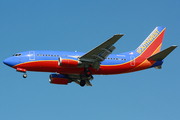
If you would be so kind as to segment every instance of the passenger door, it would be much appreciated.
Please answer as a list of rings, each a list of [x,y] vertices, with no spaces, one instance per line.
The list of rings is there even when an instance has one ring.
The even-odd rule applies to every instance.
[[[35,60],[35,51],[29,51],[29,60]]]

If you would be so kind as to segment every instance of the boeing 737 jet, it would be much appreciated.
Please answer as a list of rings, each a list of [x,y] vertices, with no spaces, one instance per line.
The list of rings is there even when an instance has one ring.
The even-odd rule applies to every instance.
[[[93,75],[106,75],[119,74],[133,72],[146,69],[151,68],[161,69],[161,66],[163,62],[163,59],[177,47],[177,45],[170,46],[170,47],[164,50],[160,51],[166,27],[156,27],[152,32],[143,42],[138,48],[132,51],[127,52],[118,54],[111,54],[115,49],[114,45],[124,34],[117,34],[112,37],[98,46],[86,53],[80,52],[53,51],[34,51],[36,50],[21,52],[17,53],[10,57],[4,60],[3,63],[15,69],[19,72],[24,72],[23,77],[26,78],[27,76],[26,71],[49,72],[54,73],[49,75],[49,82],[55,84],[62,84],[66,85],[69,83],[74,82],[82,86],[92,86],[89,80],[93,80]]]

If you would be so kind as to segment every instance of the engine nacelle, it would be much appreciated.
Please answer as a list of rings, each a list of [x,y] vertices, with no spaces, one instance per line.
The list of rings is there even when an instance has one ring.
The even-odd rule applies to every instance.
[[[78,67],[78,66],[80,63],[80,61],[78,61],[78,58],[67,57],[61,58],[63,57],[59,57],[58,61],[58,65],[61,67]]]
[[[68,77],[65,76],[60,74],[51,74],[49,77],[49,82],[53,84],[60,84],[67,85],[68,83]]]

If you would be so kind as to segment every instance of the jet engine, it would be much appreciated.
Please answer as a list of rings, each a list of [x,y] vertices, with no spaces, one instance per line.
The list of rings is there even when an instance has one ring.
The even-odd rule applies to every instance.
[[[53,84],[60,84],[67,85],[68,83],[68,77],[65,76],[60,74],[51,74],[49,77],[49,82]]]
[[[78,65],[82,62],[78,61],[78,58],[68,57],[63,57],[65,58],[59,57],[58,61],[58,65],[61,67],[78,67]]]

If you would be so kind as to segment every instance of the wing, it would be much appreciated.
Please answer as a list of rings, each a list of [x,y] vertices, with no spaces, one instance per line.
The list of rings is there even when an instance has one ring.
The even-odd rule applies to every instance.
[[[93,49],[88,52],[80,57],[79,60],[83,62],[87,62],[88,65],[88,63],[93,65],[92,66],[92,67],[98,70],[99,70],[100,64],[100,62],[107,58],[107,56],[113,52],[115,48],[113,45],[115,43],[124,35],[122,34],[119,34],[115,35],[109,39]]]

